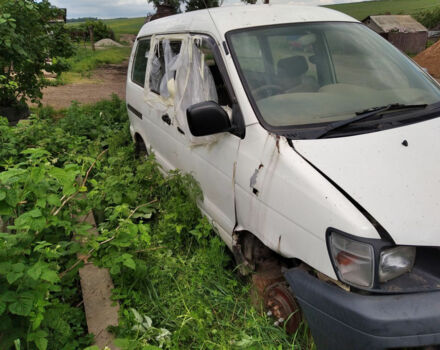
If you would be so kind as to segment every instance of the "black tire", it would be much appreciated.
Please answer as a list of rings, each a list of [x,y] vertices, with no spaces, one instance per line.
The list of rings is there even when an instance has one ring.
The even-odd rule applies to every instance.
[[[149,154],[146,146],[141,136],[137,134],[135,138],[135,155],[137,159],[145,159]]]

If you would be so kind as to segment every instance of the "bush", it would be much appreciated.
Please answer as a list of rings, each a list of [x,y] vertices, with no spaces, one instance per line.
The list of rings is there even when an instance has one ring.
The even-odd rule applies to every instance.
[[[77,42],[83,40],[90,41],[90,33],[89,28],[91,27],[93,28],[94,40],[96,42],[102,39],[109,38],[115,41],[115,36],[114,31],[101,20],[88,20],[86,23],[82,23],[78,26],[69,27],[69,31],[71,38]]]
[[[426,28],[431,29],[435,27],[440,25],[440,7],[436,7],[431,10],[427,10],[419,12],[414,15],[415,19],[425,26]]]
[[[24,104],[27,98],[36,103],[42,96],[41,89],[48,84],[43,78],[43,70],[48,72],[59,73],[68,69],[65,58],[73,54],[73,48],[64,26],[56,23],[50,25],[50,20],[57,17],[59,11],[51,6],[48,1],[37,2],[30,0],[5,0],[0,2],[0,106],[12,106],[20,103]]]

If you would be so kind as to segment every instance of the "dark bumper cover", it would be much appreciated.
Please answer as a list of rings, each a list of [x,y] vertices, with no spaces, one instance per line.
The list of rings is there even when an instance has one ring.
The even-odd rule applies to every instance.
[[[364,295],[347,292],[333,285],[321,281],[301,269],[295,268],[287,271],[285,276],[301,306],[303,312],[311,330],[316,345],[319,350],[375,350],[402,347],[414,347],[440,344],[440,291],[432,292],[396,295]]]

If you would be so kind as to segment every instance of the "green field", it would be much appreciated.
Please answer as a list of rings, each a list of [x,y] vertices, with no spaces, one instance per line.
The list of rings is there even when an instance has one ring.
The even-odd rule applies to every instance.
[[[112,19],[104,19],[103,21],[114,31],[116,36],[119,37],[120,34],[137,34],[143,25],[145,21],[145,17],[140,17],[136,18]],[[78,26],[84,22],[74,22],[72,23],[68,23],[68,26]]]
[[[414,14],[418,12],[440,6],[440,0],[378,0],[374,1],[369,1],[345,4],[329,5],[328,7],[345,13],[359,20],[363,19],[370,15],[376,15],[389,13],[394,14]]]
[[[104,20],[105,23],[110,26],[110,27],[117,35],[120,34],[137,34],[145,22],[145,17],[141,17],[137,18],[117,19],[114,19]]]

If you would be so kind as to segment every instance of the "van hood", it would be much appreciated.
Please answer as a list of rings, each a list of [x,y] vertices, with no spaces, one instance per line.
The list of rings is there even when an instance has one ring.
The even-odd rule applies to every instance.
[[[338,185],[382,225],[392,237],[396,244],[405,245],[440,246],[440,117],[430,120],[402,127],[360,135],[328,139],[306,140],[294,140],[293,144],[296,151]]]

